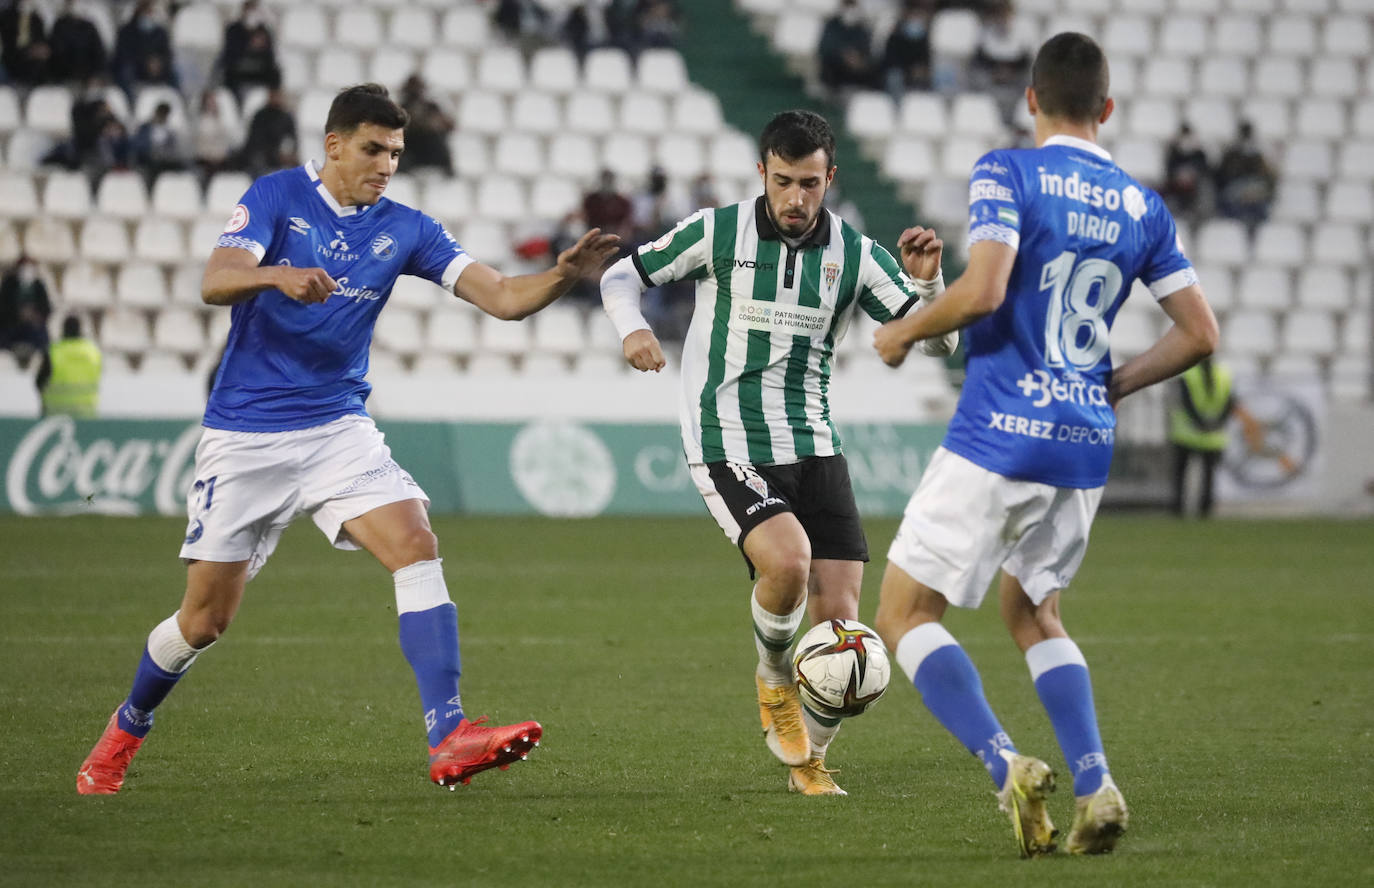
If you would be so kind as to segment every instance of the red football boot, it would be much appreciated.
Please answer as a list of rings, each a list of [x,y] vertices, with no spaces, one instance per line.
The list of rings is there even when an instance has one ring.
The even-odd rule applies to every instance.
[[[435,748],[430,749],[430,779],[436,783],[453,791],[458,783],[468,784],[474,775],[492,768],[507,769],[512,762],[525,759],[533,748],[539,745],[542,729],[538,722],[528,721],[513,725],[489,727],[485,726],[486,717],[480,717],[473,722],[464,718],[452,732]]]
[[[115,711],[98,741],[81,766],[77,779],[77,791],[81,794],[113,794],[119,791],[132,760],[145,738],[136,737],[118,726],[118,710]]]

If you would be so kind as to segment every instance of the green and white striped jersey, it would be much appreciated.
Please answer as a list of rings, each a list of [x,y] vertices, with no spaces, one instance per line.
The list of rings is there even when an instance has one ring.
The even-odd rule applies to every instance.
[[[639,247],[632,260],[647,287],[682,280],[695,280],[696,302],[682,354],[680,415],[685,452],[689,463],[727,461],[756,464],[789,464],[808,457],[840,454],[842,441],[830,418],[828,392],[836,347],[858,309],[881,322],[903,315],[918,300],[914,285],[888,250],[823,208],[813,232],[795,249],[783,241],[770,219],[763,197],[728,206],[697,211],[655,242]]]

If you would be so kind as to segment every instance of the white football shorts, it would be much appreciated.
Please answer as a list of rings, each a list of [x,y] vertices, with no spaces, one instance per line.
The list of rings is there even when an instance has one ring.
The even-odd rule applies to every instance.
[[[1037,482],[1013,480],[983,468],[941,447],[936,451],[905,510],[903,519],[888,553],[889,561],[923,584],[943,594],[951,604],[961,607],[979,607],[999,567],[1018,580],[1031,600],[1038,606],[1052,593],[1068,586],[1085,556],[1091,525],[1102,496],[1102,487],[1087,489],[1063,488]]]
[[[418,498],[428,507],[429,499],[410,475],[393,460],[383,435],[369,416],[349,415],[316,427],[282,432],[260,433],[206,429],[196,450],[195,479],[187,496],[188,528],[180,554],[181,559],[223,562],[250,561],[249,579],[256,575],[275,548],[285,528],[299,515],[307,512],[335,548],[360,549],[342,528],[343,523],[389,503]]]

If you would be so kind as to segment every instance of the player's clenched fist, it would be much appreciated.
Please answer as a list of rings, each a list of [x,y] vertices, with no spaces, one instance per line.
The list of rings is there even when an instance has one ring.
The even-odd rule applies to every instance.
[[[912,344],[901,332],[897,322],[888,322],[877,329],[874,334],[874,346],[882,360],[888,365],[894,367],[901,366],[910,350]]]
[[[624,355],[631,366],[640,371],[660,371],[666,363],[660,344],[656,337],[650,330],[642,329],[633,332],[624,338],[623,345]]]
[[[322,303],[333,293],[337,286],[333,278],[321,268],[298,268],[287,266],[277,266],[276,288],[293,300],[307,304]]]

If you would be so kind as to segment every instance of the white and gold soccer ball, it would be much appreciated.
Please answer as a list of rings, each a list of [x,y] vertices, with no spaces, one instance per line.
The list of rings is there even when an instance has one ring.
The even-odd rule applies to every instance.
[[[804,705],[821,715],[836,718],[851,717],[862,713],[883,694],[889,683],[891,668],[887,650],[876,632],[856,620],[829,620],[816,624],[802,636],[795,649],[794,663],[800,697]]]

